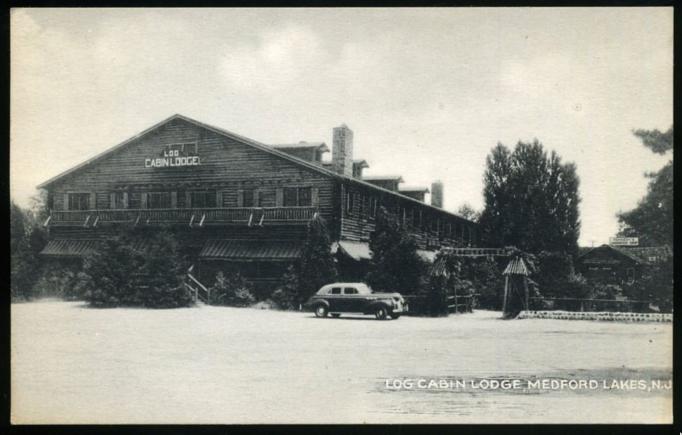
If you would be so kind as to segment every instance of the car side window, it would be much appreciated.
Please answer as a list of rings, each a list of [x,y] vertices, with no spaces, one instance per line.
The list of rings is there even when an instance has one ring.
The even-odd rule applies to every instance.
[[[357,289],[353,288],[344,288],[344,294],[358,294],[358,293]]]
[[[341,294],[341,288],[332,288],[330,294]]]

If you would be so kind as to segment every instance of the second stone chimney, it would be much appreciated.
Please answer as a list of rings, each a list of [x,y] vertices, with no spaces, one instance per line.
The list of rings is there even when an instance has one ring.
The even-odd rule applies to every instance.
[[[353,132],[344,123],[342,125],[333,129],[332,162],[333,170],[338,173],[349,177],[353,177]]]
[[[438,180],[432,183],[431,188],[431,205],[435,207],[442,208],[443,206],[443,183]]]

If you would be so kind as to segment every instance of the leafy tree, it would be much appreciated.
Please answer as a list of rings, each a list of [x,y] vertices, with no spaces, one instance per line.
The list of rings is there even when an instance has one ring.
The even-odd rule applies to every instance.
[[[473,208],[470,204],[464,202],[457,211],[458,215],[466,219],[477,223],[480,217],[481,213]]]
[[[644,174],[650,180],[646,196],[640,200],[636,208],[626,212],[622,212],[617,215],[623,228],[618,235],[639,237],[641,246],[673,245],[673,162],[672,158],[673,140],[673,126],[669,129],[664,134],[657,130],[637,130],[633,133],[641,139],[644,145],[655,153],[664,155],[670,151],[672,156],[663,168],[656,172]]]
[[[297,303],[303,303],[324,285],[335,281],[337,277],[337,270],[335,260],[330,250],[331,241],[325,220],[321,216],[317,215],[308,223],[306,236],[303,247],[300,261],[298,265],[298,275],[297,273],[298,288]]]
[[[580,199],[578,195],[579,181],[574,163],[562,163],[561,159],[553,150],[549,155],[537,139],[530,143],[518,142],[512,153],[502,144],[497,145],[486,159],[486,169],[484,175],[484,195],[485,207],[479,220],[482,228],[482,235],[484,242],[491,246],[516,246],[526,252],[535,253],[545,250],[572,253],[577,252],[577,243],[580,228],[578,206]]]
[[[658,130],[647,130],[639,129],[634,131],[633,134],[642,140],[643,144],[653,152],[659,154],[663,155],[674,149],[674,140],[673,127],[671,126],[667,131],[662,133]]]
[[[370,248],[373,254],[370,264],[370,271],[366,279],[374,289],[380,291],[393,291],[408,294],[415,294],[421,286],[421,281],[426,269],[425,263],[417,253],[417,243],[398,222],[394,217],[390,216],[384,207],[380,207],[377,214],[375,229],[370,236]]]
[[[30,210],[24,210],[11,200],[10,207],[10,233],[11,293],[13,297],[28,299],[34,296],[32,290],[39,277],[39,270],[42,263],[39,254],[47,242],[45,230],[39,225]]]

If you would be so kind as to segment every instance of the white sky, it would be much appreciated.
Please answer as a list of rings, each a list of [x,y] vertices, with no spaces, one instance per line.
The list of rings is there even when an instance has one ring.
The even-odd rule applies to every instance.
[[[479,210],[482,206],[482,178],[486,154],[499,141],[507,145],[537,137],[549,149],[554,149],[567,161],[576,161],[581,182],[581,245],[601,244],[617,231],[616,211],[633,208],[646,191],[644,172],[659,169],[669,157],[655,156],[630,133],[633,128],[668,128],[672,123],[673,8],[457,8],[447,9],[13,9],[11,17],[11,196],[25,206],[36,185],[177,112],[266,143],[322,140],[331,146],[332,127],[345,123],[354,131],[355,157],[369,160],[368,175],[402,173],[406,185],[428,185],[437,178],[445,183],[445,208],[453,210],[466,201]]]

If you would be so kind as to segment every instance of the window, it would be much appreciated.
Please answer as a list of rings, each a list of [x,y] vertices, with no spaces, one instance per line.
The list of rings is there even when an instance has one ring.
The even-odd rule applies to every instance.
[[[68,193],[68,210],[90,210],[90,193]]]
[[[290,188],[284,188],[284,206],[296,206],[298,201],[298,192],[297,188],[292,188],[288,187]]]
[[[216,192],[213,190],[208,190],[206,191],[195,191],[191,192],[191,208],[205,208],[216,207]]]
[[[283,196],[284,206],[312,206],[312,189],[309,187],[290,187],[288,188],[284,188]]]
[[[341,294],[341,288],[340,288],[335,287],[331,289],[331,294]]]
[[[170,208],[170,192],[152,192],[147,195],[147,208],[152,209],[157,209]]]
[[[110,205],[111,209],[122,209],[126,208],[125,202],[124,199],[124,192],[114,192],[111,196],[112,201]]]
[[[311,188],[309,187],[302,187],[298,189],[298,205],[301,206],[311,206],[312,204],[312,197]]]
[[[344,288],[344,294],[358,294],[358,293],[357,289],[353,288]]]
[[[347,214],[351,214],[353,209],[354,195],[349,192],[348,194],[347,192],[346,203],[346,208]]]
[[[141,193],[139,192],[131,192],[129,196],[129,202],[128,207],[132,209],[140,209],[142,201],[141,200]]]
[[[243,199],[242,201],[243,207],[252,207],[256,206],[255,201],[255,191],[252,189],[247,189],[243,190]]]

